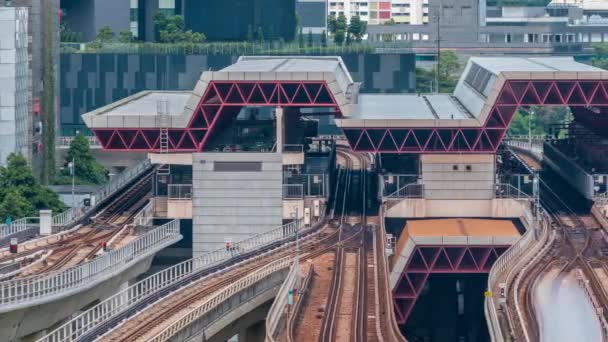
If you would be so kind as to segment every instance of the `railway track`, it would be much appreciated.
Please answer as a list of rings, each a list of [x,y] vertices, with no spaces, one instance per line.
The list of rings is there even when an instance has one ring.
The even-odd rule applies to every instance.
[[[558,267],[560,275],[572,274],[575,269],[581,269],[589,281],[594,293],[604,307],[608,307],[608,296],[594,268],[605,267],[605,259],[601,252],[607,247],[607,243],[600,231],[600,224],[589,212],[588,203],[567,200],[568,196],[562,196],[561,193],[572,193],[561,191],[563,186],[553,177],[547,177],[544,182],[541,178],[541,195],[540,202],[546,214],[550,218],[553,228],[559,232],[559,237],[522,280],[520,286],[523,290],[514,297],[512,286],[508,298],[517,298],[524,310],[524,327],[517,323],[512,328],[516,340],[541,341],[540,328],[538,324],[536,310],[533,304],[533,289],[543,276]],[[512,316],[518,315],[510,304],[509,311]],[[608,312],[600,310],[604,320],[608,319]],[[524,328],[529,338],[525,338]]]
[[[345,224],[340,225],[343,239],[338,243],[331,257],[313,261],[314,271],[310,280],[312,284],[289,317],[288,341],[405,341],[400,332],[392,314],[392,298],[387,282],[388,271],[386,267],[384,252],[384,235],[372,226],[367,225],[367,216],[368,206],[366,197],[368,160],[366,155],[355,154],[339,147],[338,154],[339,159],[345,166],[340,172],[351,179],[341,181],[344,185],[344,197],[349,199],[350,207],[339,201],[337,205],[342,207],[338,212],[343,214],[344,218],[341,222],[354,224],[351,229]]]
[[[296,251],[292,248],[283,246],[276,250],[246,260],[229,268],[198,279],[176,291],[173,291],[161,300],[151,305],[145,310],[127,320],[100,338],[103,341],[145,341],[163,329],[162,328],[176,319],[192,305],[204,300],[214,293],[252,272],[269,263],[285,258],[294,258]],[[300,250],[302,262],[310,258],[315,258],[330,251],[337,240],[337,230],[327,224],[319,235],[305,237],[301,243]]]
[[[100,213],[91,222],[70,235],[54,243],[27,250],[10,256],[10,259],[22,257],[41,250],[49,250],[53,251],[42,263],[28,269],[16,276],[20,278],[45,273],[57,271],[63,268],[74,266],[94,258],[101,249],[103,243],[126,231],[120,229],[124,224],[128,223],[147,202],[151,196],[151,181],[153,173],[148,173],[126,191],[117,197]]]

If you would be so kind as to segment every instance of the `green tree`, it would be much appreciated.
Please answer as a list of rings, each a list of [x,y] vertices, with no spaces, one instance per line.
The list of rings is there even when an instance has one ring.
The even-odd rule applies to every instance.
[[[119,32],[118,38],[119,42],[124,43],[130,43],[134,41],[134,37],[132,32],[130,30],[126,29]]]
[[[334,42],[339,45],[341,45],[344,41],[346,37],[347,31],[347,22],[346,18],[344,14],[340,14],[336,20],[335,25],[335,29],[333,34]]]
[[[0,218],[2,218],[2,223],[9,216],[15,219],[31,216],[34,216],[35,211],[31,203],[25,198],[21,192],[14,188],[10,188],[4,195],[0,203]]]
[[[395,35],[391,33],[386,33],[381,35],[382,39],[382,41],[386,42],[390,42],[395,40]],[[393,25],[397,24],[396,23],[393,18],[392,18],[387,21],[384,22],[383,25],[389,26]]]
[[[455,88],[457,81],[456,75],[460,69],[460,64],[456,54],[452,51],[442,51],[440,58],[439,83],[439,92],[446,93],[451,93]],[[429,70],[421,68],[416,68],[416,74],[417,90],[420,92],[428,92],[436,90],[435,77],[436,69]]]
[[[80,32],[75,32],[70,29],[67,25],[67,22],[63,19],[60,24],[60,41],[63,42],[81,42],[82,40],[82,33]]]
[[[14,218],[19,218],[27,216],[38,216],[38,210],[45,209],[50,209],[57,213],[65,210],[65,206],[61,202],[56,194],[47,188],[40,185],[36,180],[24,157],[19,154],[12,153],[8,157],[6,167],[0,167],[0,217],[4,218],[8,215]]]
[[[597,43],[599,44],[594,44],[593,47],[595,49],[596,55],[597,56],[592,59],[592,65],[596,67],[608,70],[608,43]]]
[[[456,74],[460,69],[460,64],[457,55],[453,51],[450,50],[441,52],[440,57],[439,80],[439,92],[452,92],[455,87],[457,82],[457,78]]]
[[[75,166],[75,181],[79,184],[102,184],[108,181],[108,173],[106,169],[96,161],[90,149],[90,145],[88,140],[83,134],[78,134],[71,142],[65,161],[64,166],[56,182],[58,184],[71,184],[71,173],[68,164],[74,160]]]
[[[329,15],[327,21],[327,26],[330,34],[333,35],[335,34],[337,26],[336,27],[337,20],[335,16],[333,15]]]
[[[361,20],[359,16],[357,15],[352,17],[351,16],[350,22],[348,26],[348,33],[356,40],[354,41],[360,42],[362,41],[362,37],[365,35],[367,27],[367,22]]]
[[[158,12],[155,16],[154,21],[157,33],[157,40],[163,43],[201,43],[206,40],[206,36],[203,33],[193,32],[191,30],[185,31],[185,26],[183,17],[178,15],[168,16],[162,12]]]
[[[327,34],[325,30],[323,30],[321,34],[320,41],[321,39],[321,44],[323,47],[327,47]]]
[[[99,29],[99,30],[96,38],[98,42],[102,44],[107,43],[112,41],[114,34],[109,26],[104,26]]]
[[[308,47],[312,47],[313,45],[313,35],[311,31],[311,30],[308,31],[307,40],[307,45]]]

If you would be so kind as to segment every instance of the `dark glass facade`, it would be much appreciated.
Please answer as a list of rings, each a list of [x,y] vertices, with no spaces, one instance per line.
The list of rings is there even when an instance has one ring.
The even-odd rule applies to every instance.
[[[235,62],[238,56],[234,55],[171,55],[149,54],[87,54],[67,53],[61,55],[60,82],[60,130],[57,135],[73,135],[76,130],[86,131],[80,115],[143,90],[192,90],[201,73],[207,70],[218,70]],[[346,54],[341,56],[355,81],[362,82],[361,92],[374,93],[402,93],[415,91],[415,54]]]
[[[247,39],[247,33],[250,26],[255,33],[260,26],[263,33],[264,38],[274,40],[282,38],[287,41],[294,39],[296,21],[295,16],[295,0],[224,0],[220,1],[214,0],[184,0],[184,11],[186,27],[194,31],[204,33],[209,40],[219,40],[223,41]]]

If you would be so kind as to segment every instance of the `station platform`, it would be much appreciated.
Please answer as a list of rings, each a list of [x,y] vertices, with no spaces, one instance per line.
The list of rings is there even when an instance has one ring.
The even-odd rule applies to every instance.
[[[488,273],[498,257],[520,238],[521,234],[514,223],[510,220],[450,218],[442,219],[412,220],[408,221],[398,240],[395,254],[392,258],[389,280],[390,287],[393,291],[393,301],[398,322],[404,324],[412,309],[430,274],[435,273]]]

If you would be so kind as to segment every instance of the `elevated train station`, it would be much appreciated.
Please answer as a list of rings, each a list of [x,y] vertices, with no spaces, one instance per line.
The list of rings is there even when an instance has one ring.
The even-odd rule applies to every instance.
[[[155,179],[154,216],[192,220],[192,254],[197,256],[301,217],[307,226],[325,220],[336,184],[336,151],[343,142],[355,153],[374,156],[370,171],[377,175],[377,193],[368,196],[381,202],[380,218],[397,242],[390,260],[389,280],[398,323],[405,324],[430,273],[490,273],[495,262],[522,236],[535,235],[539,177],[521,156],[503,144],[510,123],[517,111],[536,106],[568,106],[574,115],[571,127],[581,127],[603,137],[604,114],[608,107],[608,72],[565,58],[474,57],[469,60],[453,94],[362,94],[339,57],[241,57],[235,64],[218,71],[205,71],[192,92],[145,91],[83,115],[83,119],[106,151],[146,151],[150,160],[159,165]],[[580,158],[558,158],[547,152],[546,163],[559,174],[568,175],[573,187],[591,199],[602,192],[598,177],[578,166]],[[328,116],[344,133],[340,138],[319,135],[321,116]],[[576,181],[585,172],[595,179],[595,186]]]

